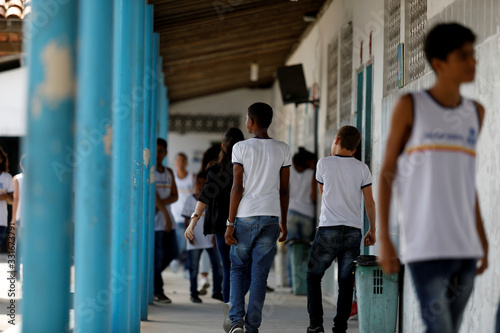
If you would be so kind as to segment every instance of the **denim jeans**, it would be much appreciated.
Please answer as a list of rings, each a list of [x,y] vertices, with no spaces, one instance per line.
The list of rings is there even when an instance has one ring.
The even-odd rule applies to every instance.
[[[161,231],[155,231],[155,238],[154,261],[154,295],[157,295],[163,292],[163,280],[161,274],[163,271],[170,263],[173,259],[177,258],[178,254],[178,248],[176,235],[176,231],[174,230],[169,232]]]
[[[222,288],[222,276],[221,261],[218,252],[213,248],[209,248],[205,249],[196,249],[188,250],[187,253],[189,260],[190,268],[189,266],[190,280],[190,293],[192,298],[198,296],[198,285],[197,281],[199,269],[200,258],[203,251],[207,251],[211,264],[212,268],[213,284],[213,291],[212,295],[221,294]]]
[[[233,325],[239,323],[245,323],[246,332],[251,333],[258,332],[262,319],[262,309],[265,301],[267,281],[268,276],[276,251],[276,244],[279,234],[279,218],[268,216],[256,216],[258,217],[236,218],[234,228],[234,236],[237,240],[237,244],[232,245],[230,250],[231,266],[230,297],[231,307],[229,313],[229,317]],[[251,277],[249,302],[246,316],[245,313],[245,285],[247,278],[247,270],[251,262]]]
[[[186,251],[186,247],[185,230],[186,230],[185,226],[184,221],[180,222],[176,222],[176,226],[177,242],[179,248],[178,259],[184,262],[184,268],[187,272],[189,269],[189,264]]]
[[[331,227],[322,227],[318,228],[311,250],[308,264],[307,275],[307,308],[309,313],[310,323],[310,327],[317,327],[323,325],[323,315],[321,281],[325,272],[331,265],[335,258],[337,258],[338,264],[338,283],[339,291],[337,305],[337,311],[334,321],[335,332],[345,332],[347,329],[347,323],[351,311],[353,294],[354,274],[354,267],[353,262],[359,255],[362,236],[360,229],[347,226],[333,226]]]
[[[476,259],[459,259],[457,260],[438,260],[418,262],[408,264],[414,284],[417,296],[419,300],[422,319],[426,327],[426,333],[436,332],[445,333],[458,332],[462,317],[463,312],[473,288],[476,269]]]

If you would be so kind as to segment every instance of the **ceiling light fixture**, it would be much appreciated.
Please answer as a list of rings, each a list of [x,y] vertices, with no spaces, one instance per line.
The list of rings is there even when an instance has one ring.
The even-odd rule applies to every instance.
[[[257,62],[255,61],[253,61],[250,66],[250,79],[253,83],[254,82],[258,81],[259,73],[259,66]]]

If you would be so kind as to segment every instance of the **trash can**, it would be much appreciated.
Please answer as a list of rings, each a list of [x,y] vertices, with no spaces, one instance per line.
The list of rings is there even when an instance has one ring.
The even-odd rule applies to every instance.
[[[377,263],[376,256],[370,255],[361,255],[356,260],[356,270],[355,274],[356,284],[358,313],[359,329],[360,333],[391,333],[396,332],[397,322],[398,300],[398,273],[388,275],[384,273]]]
[[[294,239],[289,241],[291,273],[292,285],[292,290],[295,295],[307,295],[307,284],[306,282],[307,268],[311,245],[310,241],[301,239]]]

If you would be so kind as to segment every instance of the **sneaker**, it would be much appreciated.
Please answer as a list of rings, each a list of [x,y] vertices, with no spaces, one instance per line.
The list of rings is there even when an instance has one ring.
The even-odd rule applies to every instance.
[[[198,296],[191,296],[191,302],[196,303],[202,303],[201,297],[200,299]]]
[[[199,291],[199,295],[203,296],[207,294],[207,290],[210,286],[211,285],[207,282],[204,282],[202,287]]]
[[[227,333],[230,331],[231,327],[231,320],[229,319],[229,315],[230,303],[225,303],[222,305],[222,309],[224,316],[223,328],[226,333]]]
[[[238,323],[234,325],[233,325],[229,331],[229,333],[244,333],[243,326],[243,324],[242,323]]]
[[[308,326],[306,333],[323,333],[325,332],[323,327],[322,326],[318,326],[313,328],[309,327]]]
[[[214,294],[212,295],[212,299],[218,300],[222,302],[224,301],[223,298],[223,297],[222,293],[217,293],[219,294]]]
[[[172,300],[165,295],[164,293],[161,293],[154,296],[154,301],[161,303],[168,304],[172,303]]]
[[[268,286],[266,286],[266,291],[267,293],[272,292],[274,292],[274,289]]]

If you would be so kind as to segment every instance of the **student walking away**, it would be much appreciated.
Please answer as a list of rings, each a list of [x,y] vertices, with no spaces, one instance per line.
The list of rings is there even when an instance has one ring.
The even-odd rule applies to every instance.
[[[0,249],[7,230],[8,216],[8,212],[7,205],[13,203],[13,194],[14,190],[13,177],[8,172],[8,159],[6,154],[0,146]]]
[[[215,247],[215,240],[213,234],[204,235],[204,230],[205,210],[198,214],[195,211],[199,197],[205,182],[206,176],[198,173],[195,184],[195,193],[186,199],[182,214],[185,217],[186,233],[192,237],[188,237],[187,252],[189,258],[190,288],[191,301],[194,303],[203,303],[199,296],[197,280],[198,276],[198,270],[200,262],[200,257],[203,251],[207,252],[212,267],[213,287],[212,298],[223,301],[222,288],[222,273],[220,257]],[[189,228],[191,218],[196,218],[198,222],[193,228]]]
[[[471,30],[458,24],[441,24],[434,27],[426,37],[424,50],[428,60],[436,74],[436,82],[431,89],[402,96],[395,106],[382,167],[379,193],[380,227],[379,262],[385,272],[392,273],[399,271],[396,251],[389,237],[389,214],[393,183],[396,182],[401,229],[401,257],[408,266],[414,283],[426,332],[458,332],[463,312],[473,288],[474,276],[483,272],[488,267],[488,245],[483,225],[475,182],[476,144],[485,113],[484,108],[477,102],[460,95],[460,84],[474,81],[476,63],[474,52],[475,36]],[[439,311],[435,310],[435,303],[439,302]]]
[[[10,253],[12,249],[16,256],[15,258],[16,276],[18,279],[20,276],[20,265],[21,259],[19,245],[20,245],[19,241],[21,236],[20,228],[21,226],[21,215],[22,199],[23,177],[24,171],[23,162],[25,159],[26,155],[22,155],[21,159],[19,164],[22,172],[18,174],[13,177],[13,184],[14,190],[13,194],[12,213],[11,228],[15,229],[15,243],[11,244],[8,244],[9,252]]]
[[[345,126],[340,128],[335,137],[331,149],[331,155],[320,160],[317,165],[316,177],[321,195],[321,210],[318,229],[314,239],[308,263],[307,276],[307,306],[310,322],[307,332],[312,333],[324,332],[321,281],[325,272],[336,258],[338,263],[338,282],[339,288],[336,313],[333,329],[333,333],[346,332],[352,305],[354,277],[354,260],[359,257],[363,225],[361,207],[364,198],[364,202],[369,221],[369,229],[364,237],[364,246],[370,246],[375,244],[376,231],[375,222],[376,217],[375,204],[372,194],[372,180],[370,171],[367,165],[353,157],[361,138],[359,131],[354,126]]]
[[[314,220],[316,195],[316,190],[315,171],[308,167],[308,162],[309,154],[305,149],[301,148],[292,158],[292,168],[290,168],[290,199],[287,222],[288,238],[289,241],[296,239],[310,242],[313,238],[315,224]],[[292,287],[290,256],[291,245],[287,246],[286,260],[289,286]]]
[[[171,303],[171,300],[164,294],[163,287],[163,280],[161,275],[163,271],[178,254],[178,247],[175,228],[175,224],[170,205],[178,199],[178,195],[174,176],[172,170],[163,166],[163,161],[167,155],[167,143],[164,139],[158,138],[157,141],[156,181],[156,192],[155,239],[154,266],[154,300],[161,303]]]
[[[276,250],[276,240],[285,241],[287,236],[287,214],[289,199],[289,178],[291,162],[288,144],[269,138],[268,129],[271,124],[273,112],[271,107],[264,103],[254,103],[248,109],[246,120],[246,129],[255,137],[238,143],[233,147],[232,160],[234,165],[229,216],[225,236],[226,244],[230,245],[231,270],[230,307],[229,314],[232,324],[230,333],[243,333],[243,326],[248,333],[258,332],[262,319],[262,309],[265,302],[267,279]],[[251,278],[248,308],[245,315],[245,283],[248,267],[251,262],[250,274]]]
[[[176,222],[177,239],[179,247],[179,259],[184,262],[184,267],[185,271],[189,271],[189,265],[186,259],[186,241],[184,237],[185,226],[184,225],[184,217],[182,216],[182,212],[185,202],[188,197],[192,196],[194,187],[194,174],[187,170],[188,160],[186,154],[181,152],[176,155],[175,162],[175,167],[176,169],[174,173],[178,194],[178,200],[171,205],[172,213]],[[177,267],[174,267],[174,263],[178,263],[175,259],[171,265],[172,270],[175,271]]]

